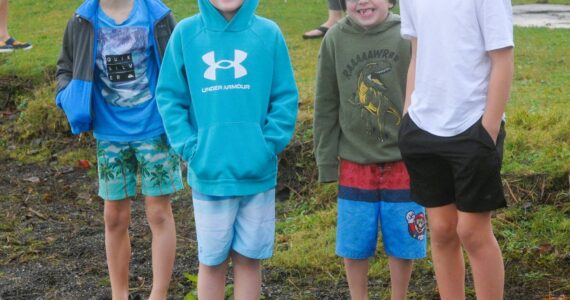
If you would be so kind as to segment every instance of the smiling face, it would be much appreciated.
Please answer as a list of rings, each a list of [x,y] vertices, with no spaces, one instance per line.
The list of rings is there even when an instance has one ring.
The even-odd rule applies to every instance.
[[[209,0],[215,8],[219,10],[227,21],[230,21],[236,13],[238,9],[242,6],[244,0]]]
[[[389,10],[394,5],[388,0],[346,0],[346,9],[347,13],[351,18],[353,20],[362,27],[367,29],[375,26],[383,22],[386,18],[388,14]]]

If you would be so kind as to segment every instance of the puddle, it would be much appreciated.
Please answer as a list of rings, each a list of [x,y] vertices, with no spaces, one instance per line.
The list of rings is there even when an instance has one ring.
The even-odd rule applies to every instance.
[[[515,26],[530,27],[566,28],[570,28],[570,5],[533,4],[529,5],[519,5],[513,6],[513,21]]]

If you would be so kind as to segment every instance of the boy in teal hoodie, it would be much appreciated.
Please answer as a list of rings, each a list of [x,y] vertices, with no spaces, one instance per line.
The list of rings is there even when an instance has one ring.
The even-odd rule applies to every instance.
[[[285,41],[277,25],[271,21],[254,15],[259,0],[199,0],[200,13],[182,21],[176,28],[167,47],[157,87],[157,101],[171,145],[188,164],[188,182],[193,191],[193,201],[198,243],[199,266],[198,295],[200,299],[223,299],[226,272],[229,258],[233,260],[234,280],[234,295],[237,299],[259,297],[261,287],[260,260],[271,257],[274,238],[275,211],[275,191],[277,168],[277,155],[285,148],[292,136],[297,115],[298,93]]]

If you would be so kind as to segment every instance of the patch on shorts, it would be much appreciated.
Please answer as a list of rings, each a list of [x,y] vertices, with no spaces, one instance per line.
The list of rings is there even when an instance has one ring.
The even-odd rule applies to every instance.
[[[408,224],[408,231],[411,237],[418,240],[424,240],[425,236],[426,228],[426,220],[425,216],[423,212],[416,213],[411,210],[406,214],[406,220]]]

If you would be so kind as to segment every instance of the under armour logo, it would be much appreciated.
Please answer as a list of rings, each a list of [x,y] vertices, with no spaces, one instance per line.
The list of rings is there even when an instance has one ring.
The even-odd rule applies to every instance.
[[[247,58],[247,53],[243,51],[239,50],[234,50],[234,61],[228,60],[224,60],[216,61],[214,51],[209,52],[202,56],[202,60],[210,67],[204,72],[204,78],[211,80],[216,80],[216,69],[227,69],[234,68],[234,79],[240,78],[247,75],[247,69],[240,64]]]

